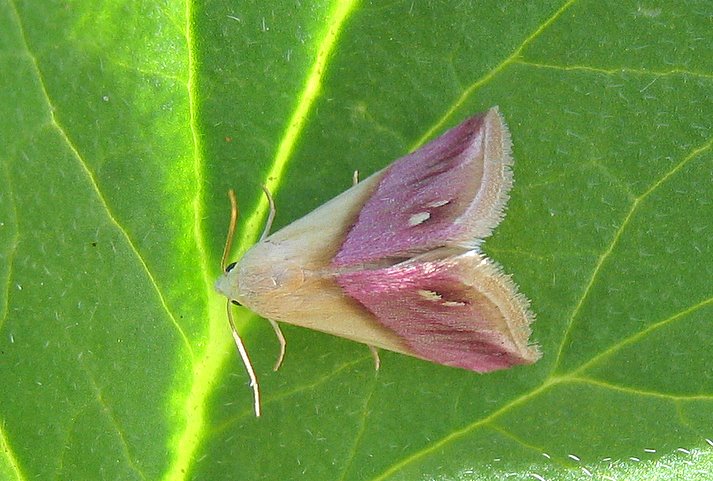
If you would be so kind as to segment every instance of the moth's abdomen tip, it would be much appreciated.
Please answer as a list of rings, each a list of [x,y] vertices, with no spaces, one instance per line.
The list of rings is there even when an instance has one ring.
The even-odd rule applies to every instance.
[[[484,374],[496,371],[509,369],[516,366],[532,365],[542,357],[537,345],[529,345],[521,349],[506,340],[482,342],[471,338],[468,348],[464,350],[464,346],[455,346],[450,350],[443,344],[437,349],[432,352],[422,351],[415,355],[441,364],[464,369]]]

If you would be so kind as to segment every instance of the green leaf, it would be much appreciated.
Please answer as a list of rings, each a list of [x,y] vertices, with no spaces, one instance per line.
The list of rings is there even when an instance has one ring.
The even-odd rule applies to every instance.
[[[712,11],[709,1],[371,2],[345,1],[121,2],[0,0],[0,277],[0,479],[224,480],[230,479],[393,480],[591,479],[640,480],[708,480],[713,472],[713,100]],[[254,419],[247,379],[230,337],[222,298],[213,290],[228,219],[227,189],[236,188],[242,210],[239,251],[245,249],[259,236],[267,211],[260,184],[274,191],[278,207],[277,227],[288,224],[350,186],[353,169],[368,175],[469,115],[497,104],[508,121],[514,143],[515,183],[506,218],[484,247],[513,277],[538,313],[533,336],[545,355],[537,364],[482,376],[383,351],[378,373],[365,346],[286,325],[287,356],[280,372],[271,371],[278,347],[268,323],[240,308],[235,313],[262,385],[264,416]]]

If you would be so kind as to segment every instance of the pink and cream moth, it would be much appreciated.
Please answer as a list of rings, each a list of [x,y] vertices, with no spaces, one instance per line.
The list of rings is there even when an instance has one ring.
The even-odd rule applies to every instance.
[[[480,244],[502,220],[512,180],[509,132],[497,108],[475,115],[414,152],[399,159],[298,220],[258,242],[236,263],[230,265],[216,284],[217,291],[270,320],[294,324],[445,365],[484,372],[533,363],[541,356],[537,348],[528,342],[533,317],[528,302],[498,264],[481,254]],[[253,384],[256,412],[259,416],[259,399],[255,377],[238,336],[234,333]]]

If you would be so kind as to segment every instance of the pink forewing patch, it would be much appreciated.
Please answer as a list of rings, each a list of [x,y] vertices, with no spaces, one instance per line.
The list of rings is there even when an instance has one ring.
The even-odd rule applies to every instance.
[[[472,285],[472,272],[463,267],[462,263],[451,258],[425,262],[409,262],[386,268],[354,271],[340,274],[337,278],[337,282],[349,296],[356,300],[372,314],[378,322],[398,335],[412,350],[412,354],[441,364],[482,372],[487,372],[533,362],[529,352],[523,352],[522,347],[517,345],[498,305],[491,299],[490,294]]]
[[[468,222],[458,221],[468,210],[476,199],[483,180],[484,132],[484,114],[469,119],[418,150],[394,162],[387,170],[377,189],[363,207],[356,222],[349,231],[341,248],[332,263],[338,267],[388,258],[408,257],[446,244],[470,238]]]

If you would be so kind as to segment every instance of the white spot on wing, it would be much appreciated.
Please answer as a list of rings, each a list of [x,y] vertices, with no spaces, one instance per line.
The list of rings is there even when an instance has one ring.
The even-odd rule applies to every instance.
[[[435,201],[430,203],[425,206],[431,208],[436,208],[441,207],[451,202],[448,200],[442,200],[440,201]]]
[[[452,307],[456,307],[465,306],[465,303],[457,301],[446,301],[442,303],[443,306]]]
[[[430,218],[430,213],[428,212],[418,212],[420,213],[413,214],[409,219],[409,225],[411,226],[415,226],[421,224]]]
[[[432,301],[436,302],[442,299],[441,295],[433,291],[420,289],[418,292],[419,295],[426,300]]]
[[[443,300],[442,295],[436,292],[429,290],[421,289],[417,291],[423,299],[434,302],[438,302]],[[440,304],[446,307],[459,307],[467,305],[463,302],[457,301],[450,301],[446,300]]]

